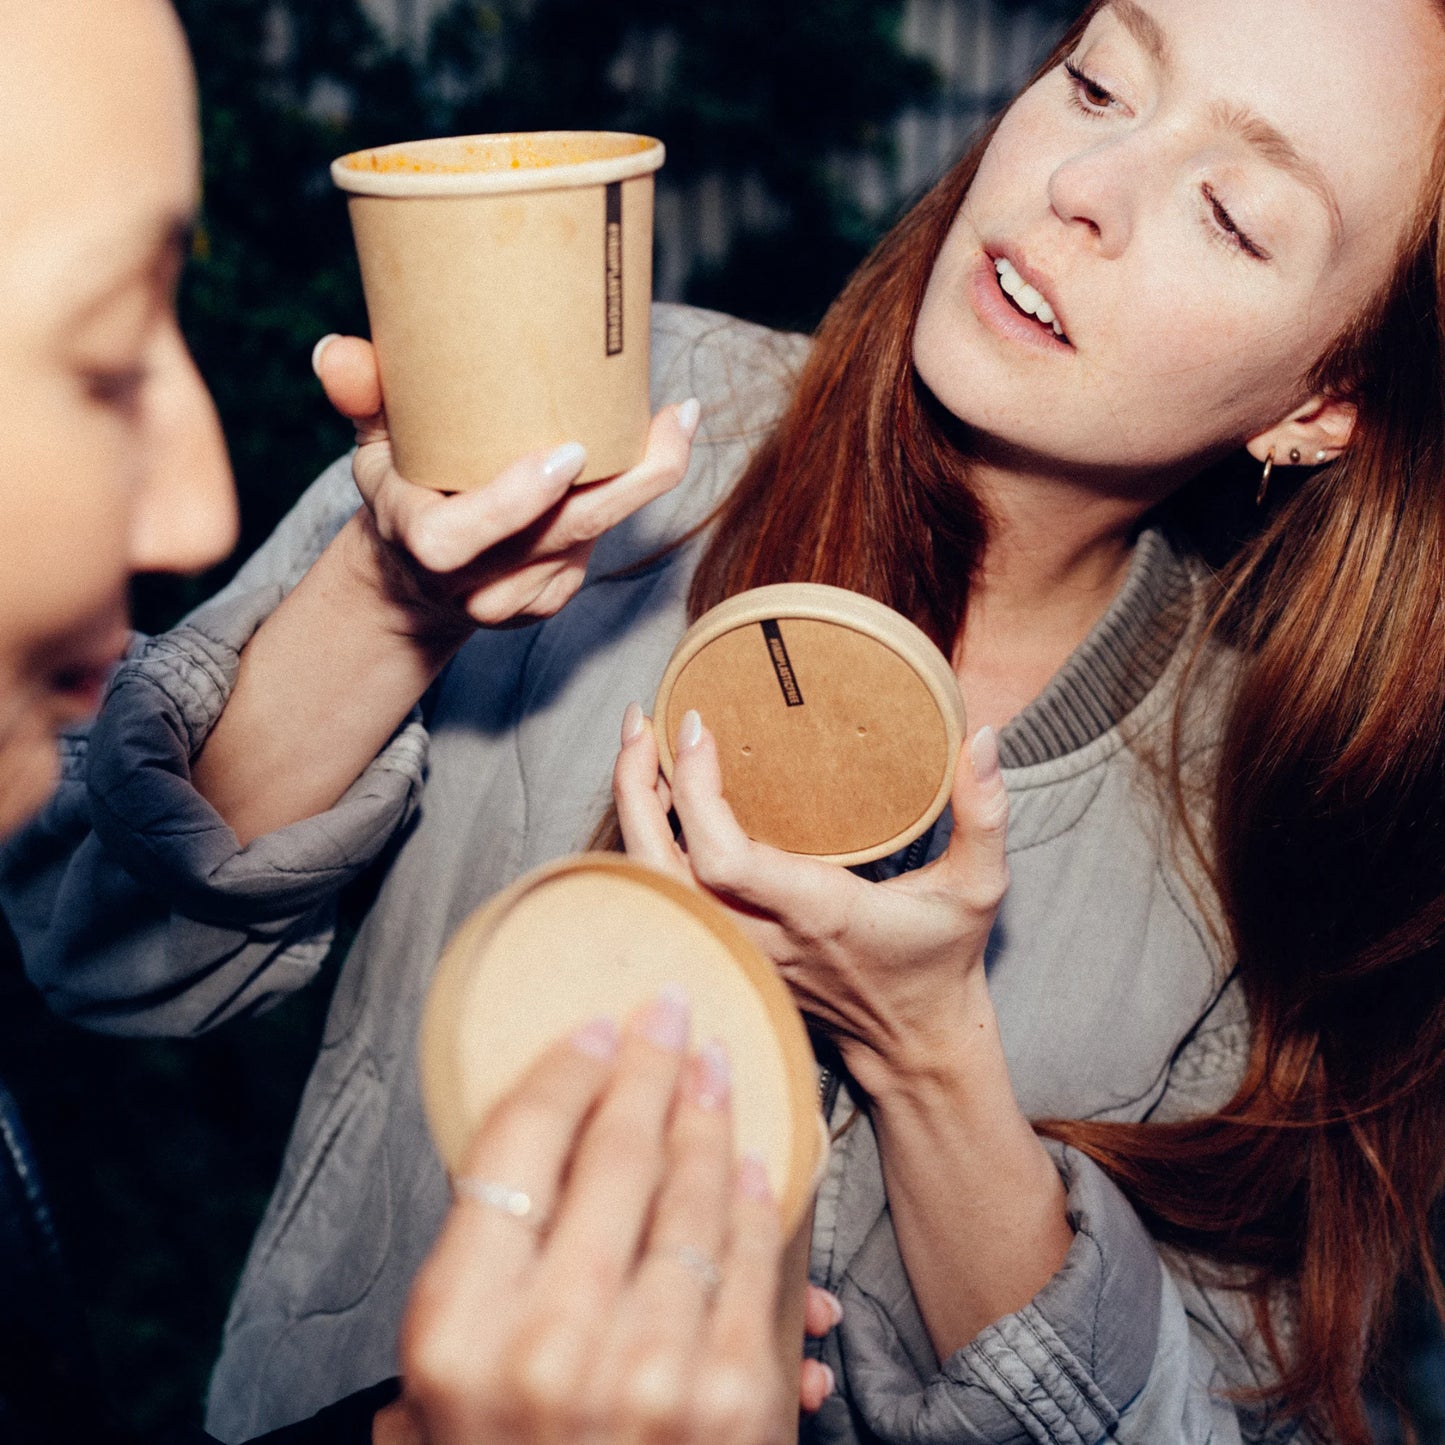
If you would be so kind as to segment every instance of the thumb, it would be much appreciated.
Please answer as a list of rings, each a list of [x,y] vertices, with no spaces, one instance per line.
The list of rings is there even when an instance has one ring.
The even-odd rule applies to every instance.
[[[1009,879],[1005,850],[1009,809],[1008,797],[1002,778],[997,738],[993,728],[984,726],[960,751],[952,794],[953,832],[939,865],[952,875],[953,883],[975,907],[992,909],[1001,901]]]
[[[312,366],[331,404],[343,415],[357,424],[359,433],[378,427],[383,404],[379,370],[372,343],[356,337],[334,335],[322,338],[313,351]]]

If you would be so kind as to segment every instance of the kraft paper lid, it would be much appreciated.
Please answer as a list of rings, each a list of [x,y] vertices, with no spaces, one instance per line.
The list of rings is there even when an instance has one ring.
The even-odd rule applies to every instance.
[[[742,593],[703,615],[684,636],[663,675],[654,710],[662,769],[672,778],[672,744],[686,710],[696,709],[718,742],[725,797],[748,836],[786,850],[849,866],[888,856],[921,836],[947,805],[965,726],[964,709],[950,664],[921,630],[885,605],[846,590],[818,584],[779,584]]]
[[[387,145],[344,155],[331,164],[333,184],[348,193],[387,197],[481,195],[605,185],[652,173],[663,165],[666,149],[656,138],[620,132],[550,131],[438,138]]]
[[[818,1105],[816,1065],[800,1014],[775,970],[718,904],[696,890],[619,855],[595,853],[562,860],[528,874],[464,921],[445,949],[424,1005],[420,1037],[420,1073],[425,1112],[439,1153],[450,1172],[460,1168],[472,1136],[489,1109],[548,1044],[602,1014],[619,1020],[671,982],[683,985],[693,1005],[693,1047],[715,1037],[726,1046],[733,1070],[733,1109],[738,1149],[761,1154],[778,1204],[785,1237],[797,1227],[810,1202],[826,1158],[827,1144]]]

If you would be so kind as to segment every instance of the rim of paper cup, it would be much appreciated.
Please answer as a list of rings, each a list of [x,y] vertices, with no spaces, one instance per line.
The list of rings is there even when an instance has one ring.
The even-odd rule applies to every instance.
[[[575,188],[607,184],[641,176],[659,169],[665,160],[665,146],[655,138],[623,132],[597,131],[551,131],[502,133],[439,138],[367,148],[335,159],[330,167],[334,185],[349,194],[396,197],[485,195]],[[615,138],[649,142],[644,148],[622,155],[539,167],[498,170],[431,172],[402,171],[380,172],[359,169],[349,164],[353,156],[384,156],[390,153],[422,153],[430,149],[480,142],[494,143],[525,139],[536,144],[563,137]]]

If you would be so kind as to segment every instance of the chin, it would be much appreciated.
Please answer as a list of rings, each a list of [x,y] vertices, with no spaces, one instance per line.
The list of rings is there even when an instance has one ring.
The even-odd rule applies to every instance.
[[[40,737],[28,734],[24,739],[15,738],[0,744],[0,842],[38,813],[53,793],[59,777],[57,741],[47,731]]]

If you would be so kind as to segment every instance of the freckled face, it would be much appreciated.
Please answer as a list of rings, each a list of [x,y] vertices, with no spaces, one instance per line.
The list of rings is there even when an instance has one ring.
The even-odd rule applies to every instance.
[[[107,668],[127,641],[126,584],[133,571],[196,569],[221,558],[234,542],[236,502],[213,407],[177,330],[172,296],[200,183],[194,96],[184,42],[165,0],[0,0],[5,45],[0,50],[0,449],[0,835],[41,804],[54,778],[56,731],[92,711]]]
[[[1309,396],[1304,380],[1347,320],[1384,284],[1429,172],[1445,97],[1445,25],[1433,0],[1118,0],[1096,14],[1069,60],[1026,92],[1005,116],[931,275],[915,334],[915,361],[921,378],[948,409],[975,429],[983,450],[1111,475],[1127,487],[1164,474],[1177,481],[1282,420]]]

